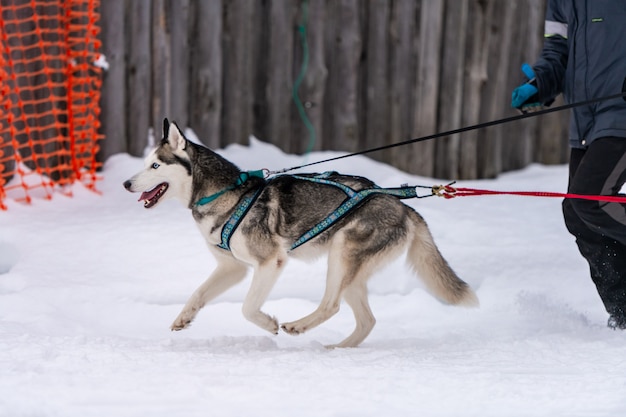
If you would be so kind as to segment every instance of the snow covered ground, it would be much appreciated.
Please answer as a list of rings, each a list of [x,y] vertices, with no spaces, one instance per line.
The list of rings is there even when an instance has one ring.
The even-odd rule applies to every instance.
[[[240,311],[250,278],[203,309],[190,329],[172,334],[168,328],[191,293],[215,266],[187,210],[173,200],[148,211],[120,184],[142,167],[142,160],[118,154],[106,161],[100,196],[76,185],[73,199],[57,194],[52,201],[36,200],[31,207],[8,201],[9,211],[0,212],[0,417],[37,416],[81,417],[96,416],[257,416],[288,417],[360,416],[614,416],[626,414],[626,333],[606,329],[607,317],[573,241],[562,224],[559,199],[500,196],[406,200],[425,217],[444,256],[463,279],[475,288],[482,304],[478,310],[444,306],[427,294],[399,260],[373,278],[370,284],[372,308],[378,324],[360,348],[328,351],[322,345],[339,341],[352,331],[353,319],[348,308],[310,333],[295,337],[283,333],[273,337],[245,320]],[[291,262],[263,309],[283,321],[294,320],[312,311],[322,296],[325,266],[323,260],[312,264]],[[565,191],[566,167],[535,166],[491,180],[462,182],[460,186],[505,190]],[[368,176],[384,186],[397,186],[403,183],[431,185],[447,181],[412,176],[361,156],[311,168]],[[306,161],[300,156],[286,155],[272,146],[256,141],[249,147],[231,146],[219,152],[245,169],[292,167]],[[308,155],[307,162],[339,155],[327,152]]]

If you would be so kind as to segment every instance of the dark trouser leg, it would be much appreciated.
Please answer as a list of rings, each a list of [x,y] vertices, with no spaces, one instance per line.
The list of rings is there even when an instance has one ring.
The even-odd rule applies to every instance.
[[[615,203],[608,203],[574,199],[566,199],[563,203],[563,212],[566,225],[571,234],[576,237],[576,242],[582,255],[589,262],[591,277],[609,314],[626,319],[626,211],[623,205]],[[626,178],[626,139],[614,138],[604,138],[596,141],[586,150],[573,149],[570,161],[570,176],[568,189],[570,193],[593,195],[608,195],[618,193]]]
[[[577,238],[576,242],[583,257],[588,261],[589,265],[591,278],[596,286],[599,295],[608,313],[614,315],[626,318],[626,287],[624,278],[626,269],[626,251],[622,245],[615,241],[607,240],[601,240],[594,242],[581,238]]]

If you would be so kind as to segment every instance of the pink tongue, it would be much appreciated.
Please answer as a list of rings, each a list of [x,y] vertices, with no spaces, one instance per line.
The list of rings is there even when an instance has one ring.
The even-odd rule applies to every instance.
[[[151,190],[146,192],[142,192],[141,196],[139,197],[138,201],[149,200],[153,198],[159,191],[161,187],[161,184],[160,184]]]

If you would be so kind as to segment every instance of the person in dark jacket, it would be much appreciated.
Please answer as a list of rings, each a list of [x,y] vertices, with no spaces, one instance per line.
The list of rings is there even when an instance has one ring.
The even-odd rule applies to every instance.
[[[626,0],[549,0],[546,13],[544,46],[540,57],[532,67],[526,64],[522,68],[529,81],[515,89],[512,95],[512,106],[523,111],[531,110],[535,105],[550,104],[558,94],[563,93],[566,101],[572,103],[618,94],[626,87]],[[626,210],[624,204],[575,199],[566,199],[563,203],[563,215],[568,230],[575,238],[581,254],[589,263],[591,277],[609,315],[608,326],[614,329],[626,329]],[[626,101],[618,98],[572,109],[569,133],[571,146],[568,193],[598,195],[617,195],[626,181]]]

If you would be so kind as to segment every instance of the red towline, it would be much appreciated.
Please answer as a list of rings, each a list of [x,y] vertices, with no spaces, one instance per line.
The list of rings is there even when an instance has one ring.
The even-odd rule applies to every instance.
[[[581,199],[607,202],[626,203],[626,196],[610,195],[585,195],[569,193],[546,192],[538,191],[499,191],[457,187],[453,187],[450,185],[432,186],[433,195],[439,196],[448,199],[467,196],[492,195],[512,195],[521,196],[544,197],[553,197],[560,198]]]

